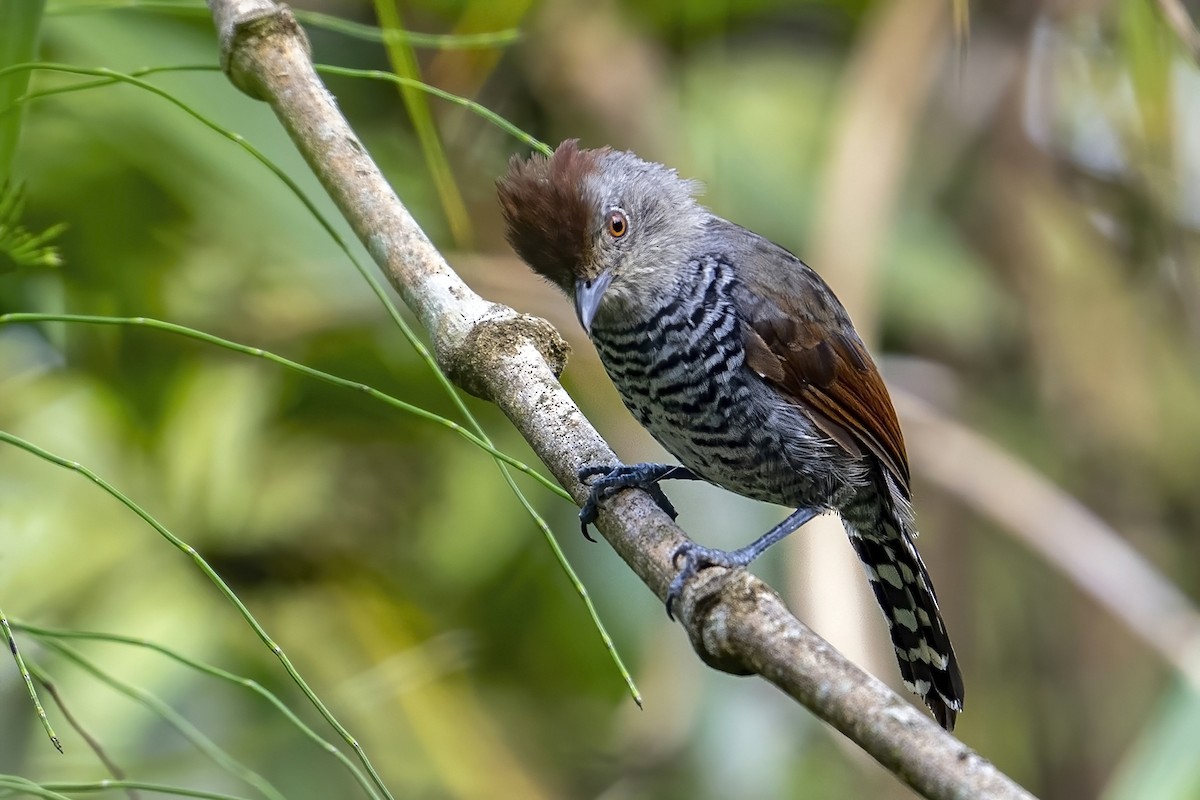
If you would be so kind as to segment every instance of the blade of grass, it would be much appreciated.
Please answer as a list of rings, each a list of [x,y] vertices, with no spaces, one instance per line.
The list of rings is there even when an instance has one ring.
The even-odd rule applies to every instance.
[[[461,248],[469,248],[473,237],[469,215],[450,168],[428,104],[423,94],[410,85],[400,85],[400,93],[411,120],[456,244]],[[420,82],[420,69],[412,48],[403,38],[404,28],[398,4],[393,0],[375,0],[374,6],[385,36],[385,49],[393,71],[399,76],[412,81]]]
[[[29,62],[35,57],[45,0],[22,0],[18,2],[0,2],[0,67]],[[8,180],[21,129],[21,119],[18,113],[0,122],[0,184]],[[26,92],[31,73],[25,71],[9,73],[0,79],[0,109],[7,106]]]
[[[52,226],[36,234],[26,228],[22,223],[25,199],[23,189],[10,181],[0,180],[0,274],[21,268],[55,268],[62,265],[61,252],[51,243],[66,230],[66,225],[61,223]]]

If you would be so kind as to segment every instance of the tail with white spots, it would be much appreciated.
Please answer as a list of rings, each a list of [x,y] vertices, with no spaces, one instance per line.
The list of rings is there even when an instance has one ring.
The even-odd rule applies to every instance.
[[[913,544],[910,523],[906,524],[904,511],[898,514],[873,492],[860,497],[842,512],[850,540],[867,573],[873,592],[886,618],[903,680],[907,688],[922,697],[940,725],[948,731],[953,730],[957,714],[962,708],[964,690],[961,673],[925,566]]]

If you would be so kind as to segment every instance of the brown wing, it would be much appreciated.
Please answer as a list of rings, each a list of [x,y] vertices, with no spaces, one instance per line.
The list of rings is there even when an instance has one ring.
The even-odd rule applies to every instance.
[[[754,298],[740,309],[743,314],[748,366],[788,398],[796,401],[818,427],[850,453],[860,456],[866,451],[877,457],[891,474],[904,496],[910,496],[910,476],[902,432],[890,397],[878,371],[841,306],[818,275],[785,251],[792,262],[787,270],[770,270],[770,286],[763,280],[746,282]]]

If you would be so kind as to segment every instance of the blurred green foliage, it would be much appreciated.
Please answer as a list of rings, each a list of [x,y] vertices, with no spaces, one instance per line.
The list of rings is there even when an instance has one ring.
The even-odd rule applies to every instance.
[[[1187,597],[1200,591],[1200,259],[1200,74],[1151,3],[1117,0],[1069,8],[1037,2],[971,4],[969,41],[955,39],[952,4],[851,0],[664,3],[496,0],[427,0],[403,6],[409,31],[471,35],[520,27],[520,40],[502,47],[415,48],[418,73],[433,86],[476,100],[548,143],[569,137],[636,150],[704,181],[710,206],[813,260],[875,337],[890,383],[982,433],[1118,529]],[[580,540],[574,508],[522,475],[517,478],[578,568],[647,700],[636,710],[567,579],[487,454],[443,429],[361,395],[213,346],[137,327],[0,324],[0,428],[93,469],[197,549],[237,593],[363,747],[396,797],[908,797],[910,792],[768,686],[709,672],[609,547]],[[457,410],[339,249],[287,187],[244,151],[157,96],[120,84],[42,97],[0,117],[5,142],[19,124],[11,176],[26,187],[21,223],[34,232],[62,224],[62,268],[0,273],[0,311],[159,317],[277,353],[461,422]],[[969,681],[960,737],[1041,797],[1189,798],[1200,784],[1196,670],[1177,676],[1139,637],[1084,597],[1059,569],[1020,547],[1001,521],[969,510],[961,487],[927,478],[914,462],[923,546]],[[117,502],[71,472],[10,447],[0,448],[0,607],[34,625],[137,636],[258,682],[335,741],[271,654],[195,566]],[[408,207],[472,285],[489,298],[553,319],[578,346],[563,380],[628,461],[662,455],[619,406],[565,302],[528,275],[503,244],[492,184],[521,143],[465,107],[425,100],[475,235],[471,251],[458,250],[422,146],[393,85],[330,75],[329,87]],[[290,798],[360,796],[353,779],[265,701],[146,648],[84,640],[72,645],[112,675],[161,699]],[[118,70],[217,63],[216,42],[202,5],[57,2],[20,43],[44,61]],[[161,719],[112,691],[32,633],[16,632],[26,658],[49,675],[68,710],[130,777],[247,795],[253,791],[193,749]],[[67,755],[47,743],[15,667],[0,664],[0,772],[53,782],[98,780],[108,773],[54,703],[42,696]],[[238,93],[219,71],[157,73],[145,79],[264,152],[353,240],[268,109]],[[708,487],[672,487],[684,527],[704,542],[745,542],[778,514]],[[382,44],[311,25],[316,61],[353,68],[389,69]],[[529,450],[495,408],[467,399],[499,449],[537,466]],[[371,25],[372,2],[300,3],[305,8]],[[781,588],[799,573],[791,541],[760,570]],[[1180,662],[1196,664],[1195,610],[1177,616]],[[788,596],[805,620],[844,598]],[[45,91],[84,79],[37,71],[27,89]],[[887,641],[871,609],[855,626]],[[1015,505],[1027,500],[998,481],[993,490]],[[888,659],[867,664],[895,686]]]

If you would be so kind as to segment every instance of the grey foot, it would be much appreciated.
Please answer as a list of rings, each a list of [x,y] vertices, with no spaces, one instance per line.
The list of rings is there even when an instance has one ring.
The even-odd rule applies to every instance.
[[[680,568],[668,588],[666,600],[666,610],[669,618],[674,620],[674,605],[680,599],[685,583],[703,569],[715,566],[731,569],[748,566],[762,551],[752,545],[738,550],[728,551],[706,547],[687,541],[677,547],[671,555],[672,565]]]
[[[675,602],[680,598],[685,583],[702,569],[712,566],[730,568],[745,567],[770,547],[818,515],[822,509],[802,508],[795,511],[779,524],[750,544],[736,550],[728,551],[701,546],[689,540],[678,546],[671,555],[672,567],[678,566],[679,558],[683,558],[683,564],[667,589],[666,607],[668,617],[674,619],[673,610]]]
[[[601,501],[621,490],[628,488],[638,488],[647,492],[661,509],[673,520],[678,516],[677,511],[658,485],[659,481],[669,479],[698,480],[697,476],[685,467],[660,464],[637,464],[633,465],[595,465],[580,469],[578,475],[580,481],[586,483],[591,478],[589,497],[579,512],[583,536],[590,541],[595,541],[588,531],[588,526],[596,521]]]

